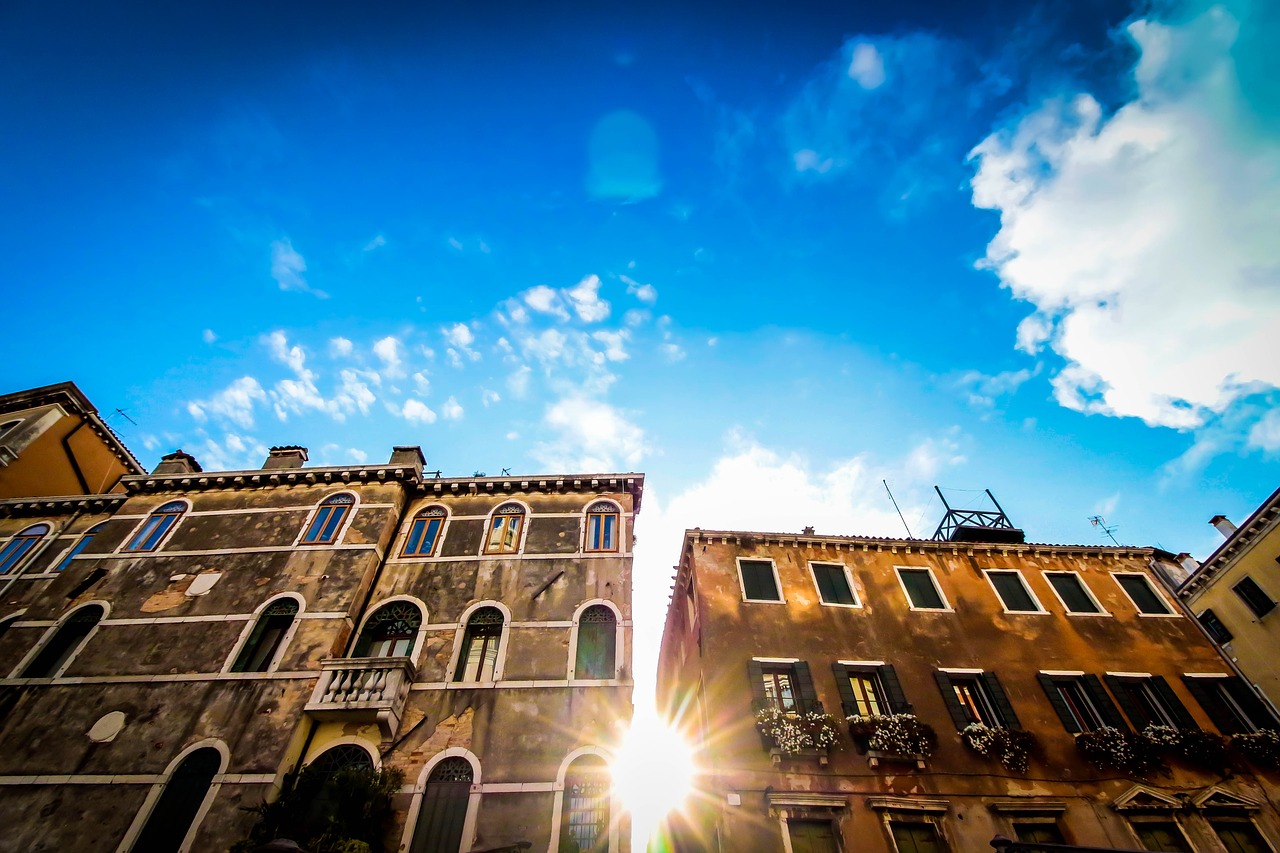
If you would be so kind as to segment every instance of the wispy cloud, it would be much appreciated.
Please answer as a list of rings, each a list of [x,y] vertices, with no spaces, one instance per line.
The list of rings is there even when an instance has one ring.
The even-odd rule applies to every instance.
[[[271,242],[271,273],[281,290],[305,292],[320,298],[328,298],[328,294],[310,286],[303,275],[307,270],[306,261],[300,253],[296,251],[288,237]]]
[[[533,457],[549,469],[567,471],[602,471],[635,470],[649,449],[645,432],[622,411],[604,402],[579,396],[573,396],[558,400],[547,408],[543,423],[552,430],[556,437],[536,445],[532,452]]]
[[[424,424],[434,423],[437,419],[436,413],[424,403],[418,400],[410,398],[405,401],[400,409],[399,414],[411,423]]]
[[[256,405],[267,401],[267,394],[257,379],[251,376],[244,376],[234,381],[227,387],[206,400],[190,402],[187,406],[188,413],[198,422],[202,423],[211,415],[229,422],[244,429],[251,429],[254,424],[254,410]]]

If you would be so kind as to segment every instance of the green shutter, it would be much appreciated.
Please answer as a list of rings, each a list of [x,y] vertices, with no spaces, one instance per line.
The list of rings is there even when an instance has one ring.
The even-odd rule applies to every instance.
[[[823,712],[823,707],[818,698],[808,663],[804,661],[798,661],[794,665],[801,708],[803,712]]]
[[[1020,728],[1020,722],[1005,691],[995,673],[989,671],[983,673],[980,677],[997,712],[1003,725],[1007,728]]]
[[[1060,719],[1066,731],[1073,734],[1078,734],[1081,730],[1069,708],[1063,700],[1052,677],[1041,673],[1037,677],[1051,705]]]
[[[856,704],[856,698],[850,683],[850,674],[847,666],[839,663],[833,663],[832,668],[840,698],[844,716],[849,716],[857,713]]]
[[[1083,686],[1093,700],[1097,709],[1102,716],[1105,724],[1125,732],[1128,728],[1125,720],[1096,675],[1087,674],[1082,677]]]
[[[912,713],[912,706],[906,699],[904,692],[893,665],[886,664],[877,668],[881,683],[885,689],[886,697],[890,713]]]
[[[958,700],[949,674],[941,671],[935,671],[934,676],[941,692],[944,703],[952,719],[957,731],[962,731],[969,723],[968,715]]]
[[[1171,713],[1180,729],[1190,730],[1199,728],[1194,719],[1189,713],[1185,706],[1176,695],[1163,676],[1156,675],[1151,678],[1151,685],[1154,691],[1159,697],[1165,708]]]

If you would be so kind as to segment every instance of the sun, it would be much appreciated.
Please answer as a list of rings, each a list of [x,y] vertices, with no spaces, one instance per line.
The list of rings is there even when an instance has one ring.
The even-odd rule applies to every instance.
[[[692,790],[695,769],[694,752],[681,735],[662,721],[652,709],[646,711],[638,710],[611,763],[612,780],[615,792],[631,815],[632,821],[633,850],[641,852],[664,817],[671,811],[684,805]]]

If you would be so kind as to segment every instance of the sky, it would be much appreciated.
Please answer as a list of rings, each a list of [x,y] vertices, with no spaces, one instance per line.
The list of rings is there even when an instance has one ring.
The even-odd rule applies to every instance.
[[[977,506],[988,487],[1031,542],[1108,544],[1099,515],[1120,542],[1208,556],[1221,538],[1206,522],[1218,512],[1241,522],[1280,482],[1280,53],[1280,3],[1075,2],[362,4],[92,3],[13,0],[0,6],[0,276],[11,325],[0,343],[5,391],[75,380],[148,468],[179,447],[211,470],[259,467],[271,445],[304,444],[314,466],[386,462],[393,445],[417,444],[443,476],[638,471],[647,475],[636,545],[637,678],[650,674],[682,531],[687,527],[929,537],[943,515],[935,484],[958,506]]]

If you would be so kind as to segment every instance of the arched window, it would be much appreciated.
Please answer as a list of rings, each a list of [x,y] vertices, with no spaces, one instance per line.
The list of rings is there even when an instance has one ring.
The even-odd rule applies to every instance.
[[[454,678],[455,682],[485,682],[494,681],[499,647],[505,620],[501,611],[493,607],[483,607],[476,610],[468,620]]]
[[[616,633],[617,623],[614,611],[605,605],[591,605],[579,617],[576,645],[574,677],[578,679],[613,679],[616,675]]]
[[[336,541],[342,525],[355,502],[354,494],[341,493],[325,499],[320,505],[313,517],[302,539],[303,544],[330,544]]]
[[[422,611],[410,601],[393,601],[380,608],[371,615],[365,624],[355,648],[353,657],[383,657],[410,656],[422,621]]]
[[[620,522],[620,515],[617,505],[607,501],[600,501],[589,507],[587,513],[586,538],[585,551],[610,552],[619,550]]]
[[[420,511],[413,521],[401,556],[429,557],[434,555],[447,514],[446,510],[440,506],[433,506]]]
[[[368,750],[357,744],[346,743],[337,745],[326,750],[309,763],[308,767],[313,773],[328,774],[333,774],[345,769],[354,769],[370,771],[374,770],[373,760]]]
[[[587,853],[591,851],[607,851],[609,847],[610,825],[610,794],[609,777],[604,762],[599,756],[586,755],[574,760],[566,775],[564,786],[559,849],[560,853]]]
[[[48,524],[40,523],[25,528],[8,541],[0,550],[0,574],[6,574],[16,567],[23,558],[50,532],[51,528]]]
[[[53,677],[78,651],[99,622],[105,615],[105,609],[101,605],[93,604],[78,609],[68,616],[22,672],[20,677],[29,678],[42,678]]]
[[[60,572],[69,567],[73,558],[82,552],[87,545],[91,542],[96,534],[105,526],[105,522],[96,525],[87,530],[76,543],[59,561],[53,568],[53,572]]]
[[[485,548],[485,553],[516,553],[519,549],[521,532],[525,514],[524,506],[514,503],[508,503],[495,510],[490,522]]]
[[[460,756],[452,756],[442,760],[433,768],[427,780],[413,836],[410,853],[457,853],[461,847],[473,778],[473,768],[468,760]]]
[[[231,668],[231,672],[268,672],[299,610],[298,601],[292,598],[283,598],[273,602],[260,614],[254,627]]]
[[[130,849],[142,853],[177,853],[193,827],[214,778],[221,768],[222,756],[216,748],[202,747],[187,755],[173,772],[155,803],[145,824]]]
[[[173,501],[162,506],[153,512],[144,522],[122,550],[129,552],[146,552],[155,550],[179,519],[187,510],[187,504],[182,501]]]

